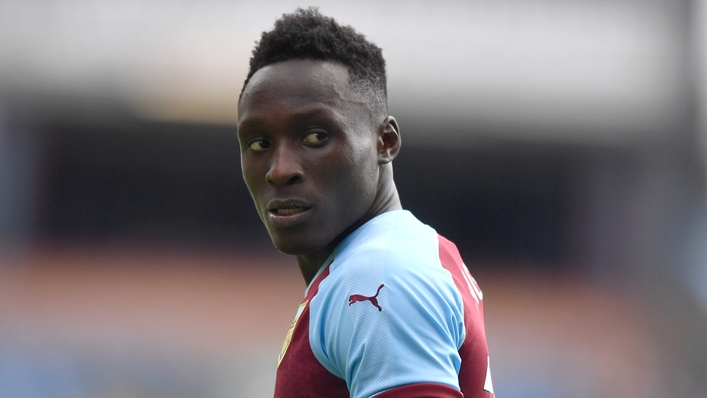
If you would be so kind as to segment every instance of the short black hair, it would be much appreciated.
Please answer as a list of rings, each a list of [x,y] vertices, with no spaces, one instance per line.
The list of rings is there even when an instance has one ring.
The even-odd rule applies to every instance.
[[[370,109],[374,112],[382,112],[387,114],[387,84],[385,64],[381,48],[367,40],[364,35],[357,32],[350,26],[342,26],[332,18],[322,15],[316,7],[310,7],[306,9],[299,8],[291,14],[285,14],[275,22],[274,29],[263,33],[253,50],[248,74],[242,88],[241,95],[253,75],[260,69],[271,64],[292,59],[308,59],[337,62],[347,67],[352,85],[355,90],[364,95]]]

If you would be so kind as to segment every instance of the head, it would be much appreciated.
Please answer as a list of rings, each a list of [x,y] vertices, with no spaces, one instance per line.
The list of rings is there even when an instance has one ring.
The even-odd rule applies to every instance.
[[[392,176],[392,162],[401,146],[396,120],[386,114],[385,66],[380,49],[351,28],[338,25],[333,19],[322,16],[315,9],[299,10],[277,21],[274,30],[265,33],[253,52],[251,68],[241,93],[238,128],[243,175],[259,213],[276,247],[285,253],[316,258],[327,255],[343,237],[368,220],[383,212],[400,207]]]

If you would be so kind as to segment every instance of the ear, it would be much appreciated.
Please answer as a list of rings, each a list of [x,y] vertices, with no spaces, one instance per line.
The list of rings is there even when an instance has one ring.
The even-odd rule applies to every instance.
[[[399,152],[401,144],[400,131],[397,123],[394,117],[388,115],[378,128],[378,160],[379,164],[386,164],[392,162],[397,156]]]

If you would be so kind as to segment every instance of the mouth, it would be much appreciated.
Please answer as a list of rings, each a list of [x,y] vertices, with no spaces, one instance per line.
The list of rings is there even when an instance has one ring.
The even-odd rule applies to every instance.
[[[267,210],[271,217],[275,219],[281,219],[294,218],[298,215],[304,213],[312,208],[312,206],[306,203],[292,200],[286,201],[273,201],[268,204]]]
[[[280,208],[269,210],[272,213],[279,215],[287,215],[296,214],[305,211],[305,207],[297,207],[295,208]]]

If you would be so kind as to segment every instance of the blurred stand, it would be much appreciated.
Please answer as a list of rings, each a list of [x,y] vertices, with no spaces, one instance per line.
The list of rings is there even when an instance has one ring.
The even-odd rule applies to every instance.
[[[495,387],[499,397],[707,397],[707,107],[707,4],[698,0],[545,1],[450,2],[323,2],[322,11],[356,27],[383,47],[389,66],[390,109],[402,126],[403,149],[394,166],[403,205],[457,244],[485,294],[487,325]],[[0,397],[124,397],[265,397],[271,395],[276,354],[305,287],[291,259],[274,252],[241,180],[236,135],[237,101],[253,42],[281,14],[297,6],[288,0],[253,3],[219,1],[0,1]]]
[[[0,102],[0,252],[1,256],[15,256],[25,254],[30,245],[36,216],[38,185],[38,169],[41,163],[40,156],[40,136],[35,130],[10,126]]]

